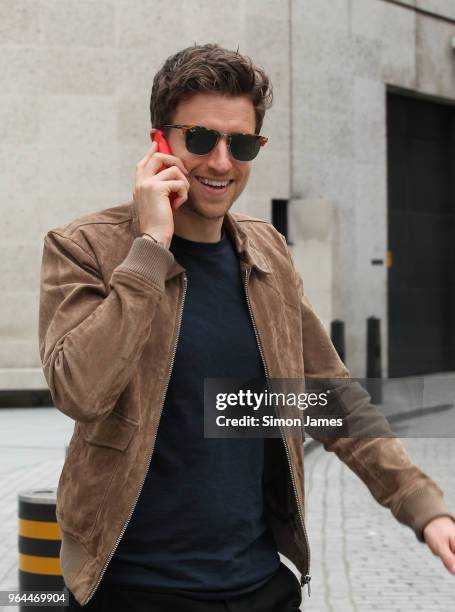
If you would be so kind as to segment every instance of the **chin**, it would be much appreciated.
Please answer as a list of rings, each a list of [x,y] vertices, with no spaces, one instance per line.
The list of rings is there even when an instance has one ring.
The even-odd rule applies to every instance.
[[[226,214],[233,204],[234,203],[230,201],[226,201],[217,203],[213,202],[196,202],[188,200],[186,204],[191,211],[200,217],[208,219],[216,219],[222,217]]]

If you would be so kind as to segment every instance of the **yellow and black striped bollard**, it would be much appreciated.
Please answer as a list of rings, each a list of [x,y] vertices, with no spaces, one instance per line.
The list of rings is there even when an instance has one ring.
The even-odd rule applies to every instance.
[[[61,542],[61,534],[56,518],[56,489],[34,489],[18,493],[18,513],[19,523],[18,528],[19,572],[19,590],[40,592],[63,591],[65,587],[61,571],[59,558]],[[21,612],[36,610],[54,612],[68,608],[57,606],[45,606],[33,607],[25,605],[20,605]]]

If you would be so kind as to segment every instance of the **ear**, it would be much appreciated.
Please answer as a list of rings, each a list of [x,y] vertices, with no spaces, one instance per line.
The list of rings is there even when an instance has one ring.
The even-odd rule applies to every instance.
[[[152,142],[153,140],[153,135],[156,131],[156,128],[152,128],[150,131],[150,138]]]

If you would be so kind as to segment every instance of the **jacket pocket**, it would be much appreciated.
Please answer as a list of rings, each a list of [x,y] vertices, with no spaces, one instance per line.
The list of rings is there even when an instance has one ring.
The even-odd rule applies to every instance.
[[[101,511],[108,498],[110,488],[114,478],[126,458],[124,453],[138,427],[138,423],[112,411],[107,418],[100,422],[79,424],[79,435],[72,441],[60,477],[57,491],[56,514],[61,528],[81,542],[87,541],[92,535]]]
[[[138,422],[113,411],[107,418],[100,422],[89,424],[85,433],[85,439],[89,444],[111,448],[121,451],[126,450],[138,426]]]

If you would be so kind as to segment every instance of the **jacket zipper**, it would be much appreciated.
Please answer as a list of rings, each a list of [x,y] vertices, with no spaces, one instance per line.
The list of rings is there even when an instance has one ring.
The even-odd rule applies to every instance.
[[[97,582],[91,592],[87,600],[82,605],[86,605],[93,596],[99,585],[110,561],[125,531],[132,516],[143,487],[149,469],[157,435],[158,427],[153,440],[146,470],[137,495],[130,513],[114,546],[102,570]],[[184,286],[182,302],[180,307],[177,332],[170,364],[167,381],[163,395],[160,411],[158,423],[161,418],[161,414],[163,409],[168,386],[172,372],[180,331],[187,288],[187,277],[184,272]]]
[[[311,597],[310,579],[311,581],[310,568],[310,554],[309,543],[306,528],[304,522],[299,500],[296,489],[294,474],[290,458],[288,446],[286,438],[280,425],[281,436],[284,444],[289,468],[291,476],[292,485],[298,510],[298,513],[305,540],[307,555],[307,573],[301,576],[300,584],[303,586],[307,583],[308,592],[308,596]],[[256,325],[249,298],[248,287],[249,274],[251,269],[249,267],[244,269],[244,285],[247,304],[255,335],[267,379],[270,378],[268,368],[263,351],[262,345]]]

